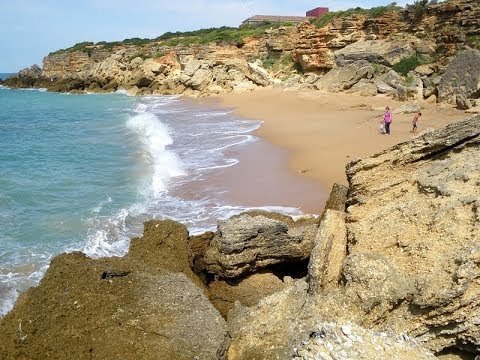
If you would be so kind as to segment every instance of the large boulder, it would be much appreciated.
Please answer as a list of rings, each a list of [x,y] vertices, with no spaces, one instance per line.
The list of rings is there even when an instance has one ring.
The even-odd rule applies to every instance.
[[[351,88],[362,79],[372,79],[374,72],[374,68],[366,61],[357,61],[346,66],[333,69],[323,76],[314,84],[317,89],[324,90],[331,92],[337,92],[346,90]]]
[[[262,300],[258,305],[251,307],[241,306],[238,302],[231,312],[228,321],[229,332],[233,340],[228,351],[228,360],[267,359],[291,359],[295,353],[294,344],[305,327],[310,328],[314,321],[311,315],[306,318],[301,316],[305,310],[308,285],[305,281],[299,280],[285,289]]]
[[[87,72],[86,78],[90,79],[92,82],[96,82],[98,84],[102,87],[108,90],[113,90],[117,89],[119,85],[124,83],[128,78],[130,76],[130,72],[125,64],[124,64],[118,59],[113,55],[101,62],[96,64]]]
[[[377,93],[377,85],[369,80],[363,79],[361,79],[358,83],[354,84],[348,91],[347,89],[347,93],[352,93],[357,94],[363,96],[369,96],[367,97],[375,96]]]
[[[176,241],[182,242],[184,226],[169,222],[148,222],[145,244],[138,238],[132,246],[132,252],[125,258],[91,259],[80,253],[65,254],[54,258],[40,285],[21,295],[14,308],[0,321],[0,359],[6,359],[127,359],[192,359],[196,357],[204,359],[224,359],[229,340],[225,322],[218,312],[210,303],[203,290],[184,274],[179,272],[187,258]],[[157,243],[152,239],[160,235]]]
[[[411,43],[407,41],[375,40],[367,40],[365,41],[358,41],[346,46],[339,50],[335,51],[335,55],[336,61],[339,66],[343,66],[360,60],[364,60],[372,63],[376,63],[388,66],[391,66],[399,61],[404,57],[407,57],[415,54],[415,50]]]
[[[239,277],[272,265],[283,263],[293,263],[308,259],[313,245],[313,239],[317,226],[314,222],[303,227],[289,226],[286,222],[261,215],[256,216],[249,214],[244,214],[219,223],[218,230],[215,236],[209,244],[204,256],[203,262],[206,272],[220,277],[231,278]]]
[[[136,86],[142,88],[151,86],[153,82],[157,79],[157,77],[167,70],[167,65],[160,62],[154,59],[147,59],[134,67],[137,68],[133,71],[126,77],[124,82],[127,87],[131,87]],[[135,58],[134,60],[139,58]]]
[[[456,107],[460,110],[467,110],[471,108],[472,106],[470,101],[465,95],[461,94],[457,94],[456,97]]]
[[[480,170],[478,160],[480,156],[480,116],[476,116],[397,145],[374,156],[350,163],[346,169],[350,186],[347,211],[348,256],[344,267],[345,291],[368,313],[362,322],[366,327],[395,328],[397,332],[405,332],[420,339],[436,352],[454,345],[478,352],[480,348],[480,327],[476,319],[480,318],[480,287],[477,281],[480,277],[478,236],[480,228]]]
[[[480,51],[475,49],[469,49],[459,53],[451,62],[448,66],[438,85],[438,97],[439,101],[448,101],[454,103],[455,101],[455,96],[459,94],[467,97],[468,98],[476,98],[480,97]]]
[[[170,220],[150,220],[144,223],[143,237],[131,239],[129,251],[125,257],[129,261],[142,264],[146,267],[153,270],[164,270],[172,272],[180,272],[184,274],[200,287],[204,285],[193,272],[190,266],[190,260],[192,257],[192,251],[189,245],[188,238],[189,235],[186,226],[177,222]]]
[[[272,84],[272,80],[267,70],[261,66],[257,63],[248,63],[249,70],[250,71],[245,74],[247,78],[254,82],[256,84],[260,86],[264,86],[265,87],[271,84]]]
[[[213,79],[213,75],[212,72],[208,66],[209,65],[202,65],[202,67],[195,71],[195,72],[191,78],[184,82],[184,85],[193,89],[194,90],[203,90],[210,84]]]
[[[281,291],[287,286],[284,282],[272,273],[257,273],[239,281],[234,281],[216,280],[209,284],[208,289],[208,296],[213,305],[217,308],[225,319],[237,300],[241,304],[248,307],[256,305],[262,299],[277,292]]]

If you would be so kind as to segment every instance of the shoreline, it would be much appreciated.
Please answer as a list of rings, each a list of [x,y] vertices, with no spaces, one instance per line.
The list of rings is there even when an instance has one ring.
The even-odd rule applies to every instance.
[[[400,106],[411,103],[397,101],[385,96],[366,97],[357,95],[341,93],[325,93],[317,91],[287,91],[280,89],[264,89],[250,92],[222,95],[206,99],[217,107],[231,108],[238,117],[263,122],[255,134],[270,143],[287,151],[288,171],[298,179],[308,179],[315,182],[319,191],[325,191],[324,202],[334,183],[347,184],[345,169],[346,164],[355,159],[375,154],[398,143],[412,139],[415,135],[410,133],[414,113],[402,114],[394,114],[393,119],[391,136],[386,136],[379,133],[379,126],[385,105],[390,106],[394,112]],[[428,129],[436,129],[469,116],[463,112],[444,105],[422,103],[422,114],[417,135]],[[325,205],[319,203],[319,209]]]

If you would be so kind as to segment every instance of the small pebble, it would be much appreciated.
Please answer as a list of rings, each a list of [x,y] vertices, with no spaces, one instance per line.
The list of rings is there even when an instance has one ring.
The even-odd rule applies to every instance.
[[[349,325],[342,325],[341,329],[344,335],[348,335],[347,336],[351,334],[352,332],[352,327]]]

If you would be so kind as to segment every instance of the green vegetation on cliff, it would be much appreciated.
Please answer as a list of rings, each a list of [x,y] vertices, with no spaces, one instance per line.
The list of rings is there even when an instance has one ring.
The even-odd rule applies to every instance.
[[[135,45],[140,46],[153,42],[149,39],[133,38],[129,38],[122,41],[110,42],[102,41],[95,43],[86,41],[78,43],[68,48],[58,50],[49,54],[49,55],[53,55],[67,52],[82,51],[87,53],[91,53],[94,49],[100,46],[108,50],[109,50],[116,46],[129,45]]]
[[[61,53],[79,51],[90,53],[96,48],[100,47],[109,50],[117,46],[133,45],[142,46],[157,42],[167,46],[198,44],[207,44],[211,43],[220,44],[230,44],[238,46],[243,46],[245,38],[252,37],[260,37],[264,34],[266,30],[286,26],[293,26],[293,23],[266,23],[254,26],[249,25],[238,27],[229,27],[225,26],[218,28],[211,28],[182,32],[167,32],[154,39],[130,38],[122,41],[110,42],[103,41],[95,43],[91,42],[80,42],[71,47],[58,50],[48,55],[53,55]]]
[[[241,46],[244,44],[244,39],[248,37],[260,37],[264,34],[266,30],[283,26],[292,26],[292,23],[267,23],[254,26],[249,25],[238,27],[228,27],[224,26],[219,28],[210,28],[184,32],[168,32],[156,38],[155,41],[160,41],[169,46],[196,44],[207,44],[211,43],[222,44],[231,44]]]
[[[386,6],[380,6],[366,9],[359,7],[349,9],[341,11],[330,12],[317,19],[312,20],[311,23],[315,25],[320,28],[325,26],[330,23],[334,20],[338,18],[342,18],[354,15],[362,15],[368,18],[376,18],[381,16],[388,12],[393,11],[397,11],[402,9],[394,2]]]
[[[406,75],[420,65],[428,63],[421,57],[416,55],[412,55],[412,56],[402,58],[399,62],[395,63],[392,67],[395,71],[405,76]]]

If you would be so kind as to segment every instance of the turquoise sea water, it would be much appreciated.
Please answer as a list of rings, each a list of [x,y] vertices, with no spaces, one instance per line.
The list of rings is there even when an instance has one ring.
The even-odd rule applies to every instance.
[[[3,80],[12,75],[14,74],[10,73],[0,73],[0,80]]]
[[[192,234],[214,228],[217,220],[245,210],[244,205],[226,203],[222,198],[222,190],[208,186],[209,176],[219,170],[236,164],[238,160],[228,154],[232,148],[238,149],[258,140],[250,133],[259,126],[258,122],[239,120],[229,111],[210,109],[176,97],[129,97],[123,94],[91,95],[57,94],[39,90],[13,90],[0,87],[0,315],[10,310],[18,293],[37,283],[47,268],[51,257],[63,251],[82,250],[92,257],[124,255],[131,237],[141,234],[143,221],[153,218],[170,218],[185,223]],[[295,209],[282,208],[284,212],[299,212]],[[189,186],[194,183],[195,191],[189,190]]]

